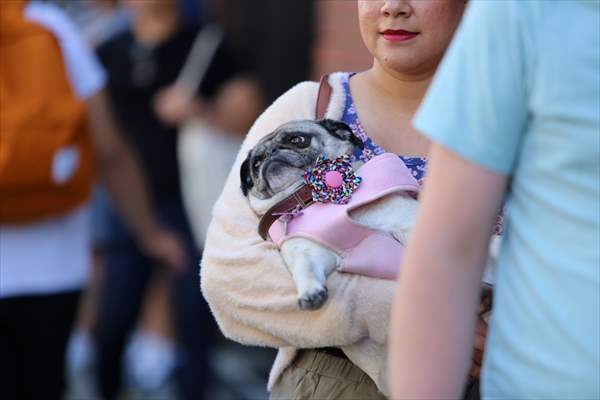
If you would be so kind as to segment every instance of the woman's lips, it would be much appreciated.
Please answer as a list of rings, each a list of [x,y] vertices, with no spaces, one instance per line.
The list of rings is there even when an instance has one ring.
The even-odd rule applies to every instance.
[[[416,32],[412,32],[403,30],[385,30],[382,34],[385,39],[390,41],[397,42],[401,42],[409,40],[415,37],[420,33]]]

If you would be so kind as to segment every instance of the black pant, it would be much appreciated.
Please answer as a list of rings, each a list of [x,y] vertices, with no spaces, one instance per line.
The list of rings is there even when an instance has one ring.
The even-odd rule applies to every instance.
[[[480,390],[480,379],[470,380],[469,382],[466,386],[464,390],[465,390],[463,394],[463,400],[479,400],[481,399]]]
[[[122,356],[128,335],[134,327],[142,303],[144,292],[151,275],[154,262],[145,257],[138,249],[124,226],[116,220],[112,220],[111,241],[107,249],[100,303],[100,309],[96,334],[100,389],[105,399],[115,398],[121,386]],[[200,254],[195,248],[181,203],[176,203],[157,207],[162,223],[174,230],[186,240],[188,263],[185,273],[172,276],[170,281],[175,331],[179,352],[179,366],[176,377],[182,399],[202,400],[206,384],[210,381],[210,372],[208,368],[208,352],[217,327],[201,294],[199,282],[199,268]]]
[[[0,299],[0,396],[6,400],[39,399],[57,400],[62,398],[65,384],[65,349],[75,316],[80,295],[79,290],[50,295],[23,296]]]

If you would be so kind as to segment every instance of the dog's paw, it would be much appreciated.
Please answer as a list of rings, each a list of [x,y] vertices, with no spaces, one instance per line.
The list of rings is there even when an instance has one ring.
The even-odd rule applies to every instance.
[[[324,287],[305,294],[298,299],[298,304],[300,309],[307,310],[315,310],[320,308],[324,304],[328,297],[327,287]]]

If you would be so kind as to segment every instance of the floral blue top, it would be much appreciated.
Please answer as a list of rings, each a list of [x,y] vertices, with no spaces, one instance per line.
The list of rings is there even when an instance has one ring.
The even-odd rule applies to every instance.
[[[349,126],[354,134],[362,140],[364,144],[364,151],[357,148],[353,156],[353,160],[367,161],[377,155],[383,154],[387,151],[375,143],[367,134],[362,126],[358,117],[351,93],[349,83],[349,78],[355,73],[348,73],[342,76],[342,81],[346,98],[344,112],[341,120]],[[422,184],[426,166],[427,158],[417,157],[409,157],[399,156],[412,173],[417,181]]]
[[[346,98],[344,111],[341,120],[349,126],[354,134],[362,140],[364,144],[364,150],[356,149],[352,158],[354,161],[358,160],[366,162],[375,156],[387,152],[383,148],[376,144],[367,134],[360,122],[352,97],[349,84],[349,79],[355,73],[347,73],[342,76],[342,81]],[[427,161],[425,157],[407,157],[399,155],[420,185],[423,184]],[[494,233],[498,235],[502,234],[503,214],[501,211],[497,216]]]

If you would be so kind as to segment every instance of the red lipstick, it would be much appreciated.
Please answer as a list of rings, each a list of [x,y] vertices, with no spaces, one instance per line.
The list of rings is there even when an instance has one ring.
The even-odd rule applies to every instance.
[[[384,38],[389,41],[398,42],[403,42],[412,39],[418,35],[418,32],[413,32],[402,30],[393,30],[389,29],[382,32]]]

